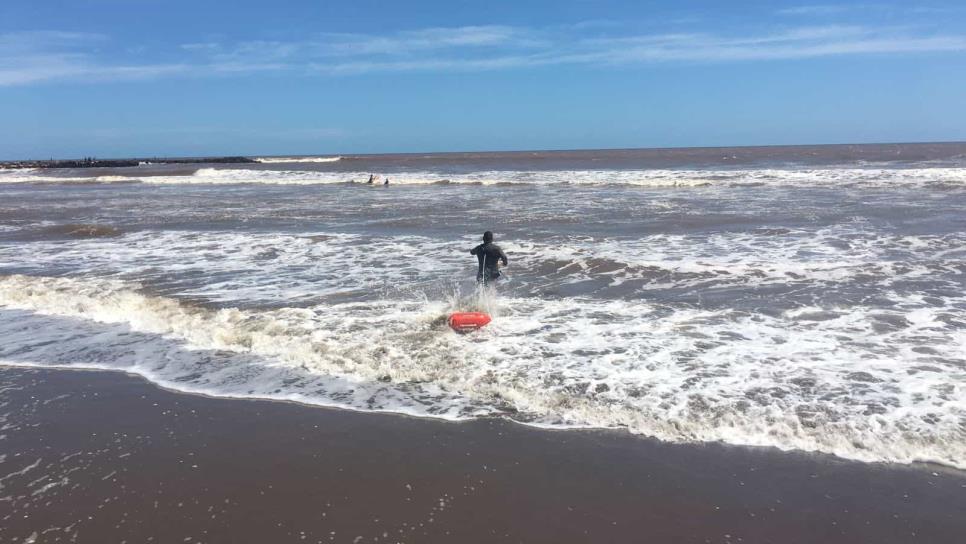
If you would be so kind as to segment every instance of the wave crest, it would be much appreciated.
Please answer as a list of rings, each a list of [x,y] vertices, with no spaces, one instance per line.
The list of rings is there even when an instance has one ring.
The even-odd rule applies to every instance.
[[[458,174],[432,171],[385,173],[379,179],[389,178],[392,185],[562,185],[585,186],[626,186],[648,188],[755,187],[823,187],[888,188],[966,188],[966,168],[933,168],[900,169],[862,168],[719,170],[589,170],[565,171],[481,171]],[[142,171],[133,176],[114,175],[62,177],[39,171],[0,171],[0,183],[93,183],[142,182],[157,184],[258,184],[303,185],[351,183],[365,184],[370,173],[359,171],[327,171],[286,169],[214,168],[208,167],[183,175],[145,175]],[[331,162],[339,158],[313,158],[296,161],[278,160],[279,164],[290,162]]]
[[[0,279],[0,311],[30,311],[0,320],[5,343],[0,360],[37,358],[56,366],[82,365],[137,372],[175,389],[218,395],[276,398],[363,410],[391,411],[431,417],[460,418],[499,413],[530,424],[551,426],[617,427],[671,441],[712,441],[824,452],[867,461],[933,461],[966,468],[966,441],[959,401],[949,395],[949,372],[963,374],[953,361],[964,348],[964,335],[942,330],[937,311],[921,307],[889,318],[890,327],[876,328],[882,310],[866,308],[805,308],[776,316],[753,316],[741,312],[675,308],[629,301],[506,299],[499,302],[499,319],[482,333],[468,339],[451,333],[441,321],[449,306],[445,302],[379,301],[257,311],[205,308],[141,293],[128,284],[103,280],[9,276]],[[27,323],[46,315],[121,326],[78,335],[76,325]],[[194,351],[182,352],[156,344],[132,346],[131,330],[183,345]],[[932,337],[929,364],[916,362],[915,338]],[[909,365],[897,367],[887,353],[898,348]],[[857,342],[843,338],[847,331]]]
[[[341,161],[342,157],[336,156],[334,157],[272,157],[256,158],[256,162],[267,164],[302,163],[329,163]]]

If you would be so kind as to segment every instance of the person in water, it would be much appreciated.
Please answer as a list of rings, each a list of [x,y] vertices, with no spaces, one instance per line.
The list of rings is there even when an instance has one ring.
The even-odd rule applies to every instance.
[[[475,247],[470,251],[471,255],[477,256],[479,263],[477,277],[478,282],[485,284],[497,279],[501,276],[499,269],[500,262],[504,266],[508,265],[508,260],[505,254],[500,247],[493,243],[493,233],[487,230],[483,235],[483,243]]]
[[[367,184],[373,184],[374,182],[375,176],[372,174],[370,174]]]
[[[390,181],[388,177],[386,177],[383,184],[385,185],[389,185],[390,183]]]

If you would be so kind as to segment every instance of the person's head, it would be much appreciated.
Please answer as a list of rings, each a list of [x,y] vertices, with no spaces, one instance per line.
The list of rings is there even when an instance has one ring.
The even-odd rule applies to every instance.
[[[493,241],[493,233],[490,231],[485,231],[483,234],[483,242],[485,243],[489,243]]]

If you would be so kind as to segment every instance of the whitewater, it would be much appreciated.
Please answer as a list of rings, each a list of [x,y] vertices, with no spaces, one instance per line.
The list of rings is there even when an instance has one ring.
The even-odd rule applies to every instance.
[[[955,149],[946,155],[894,163],[844,158],[842,149],[822,162],[814,148],[786,151],[782,157],[723,164],[744,152],[737,148],[716,160],[650,163],[612,154],[469,157],[277,157],[254,166],[142,167],[99,172],[1,171],[0,183],[0,362],[7,365],[103,369],[135,373],[173,390],[219,396],[289,400],[322,406],[459,420],[495,416],[544,427],[614,428],[674,442],[716,442],[825,453],[868,462],[933,462],[966,469],[966,169]],[[482,299],[474,284],[475,260],[467,252],[489,228],[510,257],[506,281]],[[444,324],[449,312],[481,308],[494,314],[494,322],[480,333],[459,336]],[[389,187],[362,184],[371,172],[391,178]]]

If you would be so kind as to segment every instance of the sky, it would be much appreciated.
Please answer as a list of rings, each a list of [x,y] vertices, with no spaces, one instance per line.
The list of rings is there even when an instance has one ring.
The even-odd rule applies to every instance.
[[[354,153],[756,145],[966,140],[966,3],[959,1],[916,2],[667,1],[566,0],[548,1],[368,1],[1,0],[0,5],[0,159],[233,155],[322,155]]]

